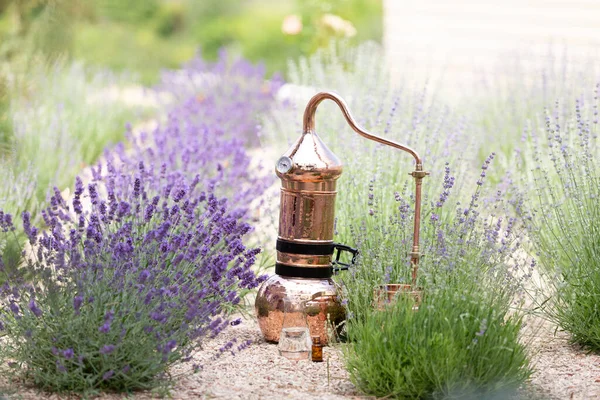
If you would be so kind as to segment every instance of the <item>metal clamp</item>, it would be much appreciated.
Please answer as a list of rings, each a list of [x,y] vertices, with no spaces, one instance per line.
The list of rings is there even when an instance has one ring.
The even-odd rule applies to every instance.
[[[420,170],[415,170],[415,171],[408,173],[408,175],[414,177],[412,178],[421,179],[431,174],[429,172]]]
[[[355,265],[359,253],[358,249],[342,244],[334,243],[334,259],[332,262],[333,267],[333,271],[336,272],[344,270],[348,270],[348,268]],[[340,261],[340,258],[343,251],[351,252],[352,258],[350,263],[345,263]]]

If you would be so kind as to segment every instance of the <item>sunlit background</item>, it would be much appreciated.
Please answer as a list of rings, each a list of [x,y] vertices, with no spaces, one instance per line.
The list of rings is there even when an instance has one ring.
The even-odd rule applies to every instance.
[[[343,39],[348,46],[370,40],[383,43],[395,81],[404,78],[445,83],[449,87],[479,79],[478,75],[517,58],[533,66],[545,65],[549,56],[596,59],[600,42],[600,29],[596,28],[600,17],[600,3],[593,0],[560,1],[540,0],[520,1],[370,0],[133,0],[125,2],[117,0],[0,0],[0,62],[6,70],[7,63],[21,67],[28,62],[63,58],[81,60],[87,64],[107,67],[116,71],[126,70],[137,73],[145,84],[155,83],[162,68],[176,68],[199,52],[206,59],[215,59],[220,48],[253,61],[265,62],[268,73],[279,72],[285,74],[288,61],[311,54],[336,39]]]
[[[526,71],[534,76],[551,64],[569,60],[573,63],[598,63],[600,54],[600,2],[592,0],[462,0],[383,0],[384,39],[385,49],[390,61],[389,66],[397,82],[406,75],[421,82],[427,80],[448,88],[455,95],[463,90],[465,84],[481,80],[486,74],[510,76],[515,73],[514,67],[517,63],[522,74]],[[512,77],[520,80],[524,76]]]

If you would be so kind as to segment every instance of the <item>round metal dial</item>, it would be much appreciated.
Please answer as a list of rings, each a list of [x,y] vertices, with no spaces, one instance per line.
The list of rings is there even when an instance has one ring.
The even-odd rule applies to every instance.
[[[284,156],[282,156],[277,162],[276,166],[276,170],[280,173],[284,174],[288,172],[292,169],[293,165],[293,161],[290,157]]]

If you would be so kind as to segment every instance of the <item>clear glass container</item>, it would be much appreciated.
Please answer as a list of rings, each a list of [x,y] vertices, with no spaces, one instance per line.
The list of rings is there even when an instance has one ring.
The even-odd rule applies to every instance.
[[[298,299],[290,298],[284,299],[284,311],[283,322],[279,340],[278,348],[280,355],[292,360],[308,360],[311,352],[312,342],[305,309],[305,302]]]

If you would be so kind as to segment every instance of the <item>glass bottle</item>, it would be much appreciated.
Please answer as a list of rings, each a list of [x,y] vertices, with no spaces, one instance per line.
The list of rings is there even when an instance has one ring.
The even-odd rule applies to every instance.
[[[305,302],[289,298],[284,298],[284,312],[282,329],[279,340],[278,348],[280,355],[292,360],[308,360],[311,352],[312,340],[311,342],[310,333],[305,310]]]
[[[323,360],[323,345],[321,344],[320,337],[318,336],[313,336],[312,339],[312,347],[311,351],[312,359],[313,362],[322,362]]]

